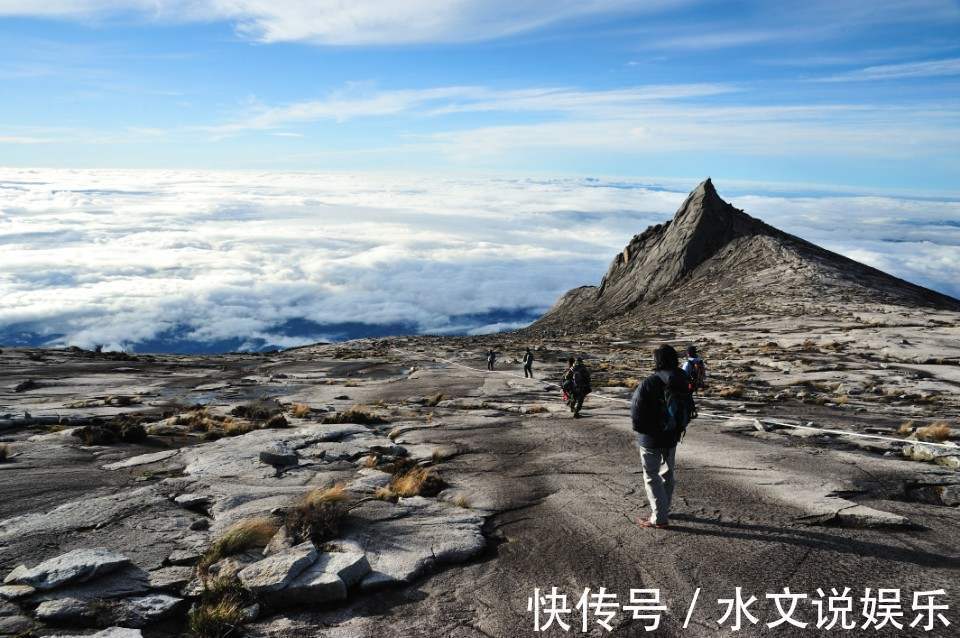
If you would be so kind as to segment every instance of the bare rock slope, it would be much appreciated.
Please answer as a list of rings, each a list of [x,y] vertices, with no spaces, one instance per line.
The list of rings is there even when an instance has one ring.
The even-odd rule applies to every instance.
[[[960,301],[894,277],[779,230],[743,212],[720,198],[709,178],[692,191],[671,221],[650,227],[634,237],[613,260],[600,285],[575,288],[564,295],[555,306],[529,329],[534,334],[563,327],[593,328],[600,324],[619,324],[662,319],[685,301],[708,302],[713,321],[741,320],[744,315],[779,314],[789,307],[804,304],[818,305],[832,301],[934,308],[940,310],[960,310]]]

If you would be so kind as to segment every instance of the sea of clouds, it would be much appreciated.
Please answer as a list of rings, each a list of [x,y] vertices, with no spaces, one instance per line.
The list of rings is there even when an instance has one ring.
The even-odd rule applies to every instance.
[[[470,178],[401,175],[112,170],[0,170],[0,344],[104,346],[110,349],[204,352],[293,346],[320,340],[406,332],[453,334],[494,332],[524,326],[573,286],[598,283],[610,260],[636,232],[672,216],[696,181]],[[914,282],[960,297],[960,200],[830,193],[804,196],[767,187],[714,180],[722,196],[749,213],[794,234]]]

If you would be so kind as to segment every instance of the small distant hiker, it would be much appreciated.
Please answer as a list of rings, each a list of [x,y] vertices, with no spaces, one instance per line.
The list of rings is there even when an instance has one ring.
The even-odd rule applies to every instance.
[[[634,391],[631,401],[631,418],[640,454],[646,495],[651,511],[650,519],[638,519],[638,524],[644,528],[667,528],[669,524],[669,513],[675,482],[675,459],[676,447],[695,412],[693,397],[694,384],[688,375],[678,367],[679,362],[676,350],[667,344],[654,350],[655,372],[644,380]]]
[[[524,377],[533,378],[532,367],[534,359],[531,349],[528,346],[523,357],[523,363]]]
[[[487,360],[487,368],[490,372],[494,370],[494,366],[496,359],[496,355],[495,351],[491,349],[487,353],[486,362]]]
[[[564,373],[562,387],[574,418],[580,418],[580,413],[585,398],[592,391],[590,374],[581,357],[575,359],[571,357],[568,361],[568,367]]]
[[[696,345],[691,345],[686,349],[687,359],[682,365],[682,369],[690,378],[693,381],[695,390],[701,390],[706,387],[706,368],[704,360],[699,355]]]

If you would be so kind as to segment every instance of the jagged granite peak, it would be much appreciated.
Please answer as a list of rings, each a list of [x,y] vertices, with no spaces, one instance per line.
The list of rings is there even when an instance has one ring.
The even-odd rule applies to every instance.
[[[813,302],[829,303],[831,298],[900,305],[960,310],[959,300],[902,280],[818,246],[766,224],[723,200],[708,177],[689,194],[672,219],[648,228],[633,237],[624,249],[614,257],[599,286],[583,286],[567,292],[543,317],[531,326],[534,331],[559,324],[581,324],[640,315],[649,316],[695,303],[709,303],[713,314],[736,316],[774,312],[777,305]],[[765,304],[775,296],[777,303]]]
[[[654,299],[671,286],[736,238],[750,235],[771,234],[779,232],[720,199],[709,177],[690,193],[671,221],[649,228],[634,237],[621,253],[616,256],[603,279],[598,292],[608,311],[626,311],[646,299]]]

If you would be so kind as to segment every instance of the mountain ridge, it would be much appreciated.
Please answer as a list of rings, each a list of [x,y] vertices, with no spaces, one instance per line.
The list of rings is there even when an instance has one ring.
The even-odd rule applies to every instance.
[[[720,320],[782,312],[783,306],[811,305],[829,313],[845,302],[923,307],[960,312],[960,300],[898,278],[790,234],[753,217],[721,198],[709,177],[692,190],[671,220],[651,226],[633,237],[613,259],[599,285],[574,288],[563,295],[550,310],[527,329],[534,332],[556,328],[560,325],[586,327],[607,323],[646,322],[653,319],[666,319],[664,310],[683,306],[683,300],[709,303],[711,315]]]

